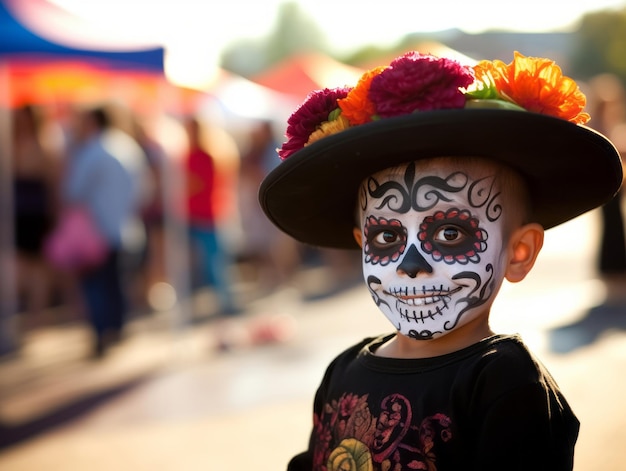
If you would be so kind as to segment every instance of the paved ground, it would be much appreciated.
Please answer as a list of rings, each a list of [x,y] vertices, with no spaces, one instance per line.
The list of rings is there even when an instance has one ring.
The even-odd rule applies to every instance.
[[[290,456],[304,448],[309,432],[312,395],[329,360],[344,347],[366,335],[388,330],[387,322],[377,311],[363,287],[357,286],[314,301],[304,299],[299,289],[285,289],[251,304],[247,318],[257,326],[270,320],[266,313],[273,313],[294,329],[288,342],[242,347],[223,353],[215,352],[216,323],[210,322],[176,330],[165,313],[133,320],[127,340],[101,362],[87,361],[88,333],[81,323],[35,330],[28,335],[20,354],[0,362],[0,469],[4,471],[153,470],[283,470]],[[545,362],[561,386],[582,422],[575,471],[622,470],[626,461],[626,378],[626,302],[607,303],[605,285],[596,279],[593,266],[597,236],[597,215],[588,215],[549,232],[545,249],[533,274],[520,285],[505,285],[494,309],[493,324],[497,331],[520,332],[532,350]],[[326,273],[311,273],[299,281],[300,285],[328,281]]]

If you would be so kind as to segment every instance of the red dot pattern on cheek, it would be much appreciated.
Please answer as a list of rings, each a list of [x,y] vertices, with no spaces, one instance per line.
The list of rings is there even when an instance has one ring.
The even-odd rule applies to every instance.
[[[396,219],[387,219],[383,217],[379,218],[372,216],[367,216],[364,227],[364,244],[363,251],[365,255],[365,262],[370,263],[374,265],[378,264],[384,266],[399,259],[406,247],[406,232],[400,221]],[[387,229],[393,229],[395,233],[403,234],[400,244],[393,244],[390,249],[378,248],[373,246],[370,241],[374,237]]]

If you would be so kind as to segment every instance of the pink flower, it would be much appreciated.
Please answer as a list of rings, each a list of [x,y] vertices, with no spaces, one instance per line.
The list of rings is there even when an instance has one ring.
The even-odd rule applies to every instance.
[[[279,157],[284,160],[297,151],[303,148],[307,142],[310,136],[318,127],[322,123],[329,119],[329,114],[338,107],[337,100],[346,97],[350,89],[348,88],[341,88],[329,89],[325,89],[312,92],[294,113],[289,117],[286,133],[287,140],[278,151]]]
[[[464,108],[466,99],[464,93],[458,88],[469,86],[474,80],[473,70],[451,59],[441,58],[416,52],[409,52],[394,60],[388,68],[384,70],[372,80],[369,93],[369,98],[376,106],[377,115],[382,118],[405,115],[418,111],[426,111],[438,109]]]

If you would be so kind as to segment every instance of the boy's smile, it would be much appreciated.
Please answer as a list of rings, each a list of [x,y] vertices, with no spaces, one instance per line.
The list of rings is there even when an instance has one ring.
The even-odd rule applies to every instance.
[[[504,276],[502,263],[504,250],[502,241],[503,225],[501,198],[493,176],[469,167],[461,170],[443,159],[437,167],[413,163],[375,174],[363,184],[360,195],[362,221],[363,273],[372,297],[381,310],[400,333],[415,339],[432,339],[448,333],[487,312]]]

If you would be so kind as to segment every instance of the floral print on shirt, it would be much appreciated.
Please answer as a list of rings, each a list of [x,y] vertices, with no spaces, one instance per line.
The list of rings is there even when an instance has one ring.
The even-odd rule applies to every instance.
[[[372,414],[368,403],[368,395],[343,394],[340,398],[325,404],[321,414],[314,414],[314,469],[322,471],[373,471],[422,470],[437,471],[437,460],[434,452],[435,442],[448,442],[452,437],[450,417],[440,413],[425,418],[420,421],[414,417],[410,402],[405,396],[398,394],[389,395],[381,401],[378,416]]]

